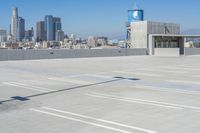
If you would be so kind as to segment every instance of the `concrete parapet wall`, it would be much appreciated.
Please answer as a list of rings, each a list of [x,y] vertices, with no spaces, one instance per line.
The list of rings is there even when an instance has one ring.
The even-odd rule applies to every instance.
[[[200,55],[200,48],[185,48],[185,55]]]
[[[180,56],[180,49],[178,48],[155,48],[155,52],[154,50],[155,54],[154,52],[155,56]]]
[[[57,50],[16,50],[5,50],[1,49],[0,52],[0,61],[17,60],[31,60],[48,59],[53,59],[72,58],[78,58],[97,57],[104,57],[123,56],[142,55],[147,55],[148,53],[148,49],[144,49],[146,48],[142,49],[88,49],[70,50],[63,50],[65,49]]]

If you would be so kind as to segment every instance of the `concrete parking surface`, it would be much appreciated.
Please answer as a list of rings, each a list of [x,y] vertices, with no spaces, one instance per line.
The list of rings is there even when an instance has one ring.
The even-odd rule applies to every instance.
[[[199,133],[200,131],[200,64],[200,56],[165,57],[143,56],[132,56],[128,57],[87,58],[79,59],[68,59],[46,60],[24,61],[14,61],[0,62],[0,132],[3,133]]]

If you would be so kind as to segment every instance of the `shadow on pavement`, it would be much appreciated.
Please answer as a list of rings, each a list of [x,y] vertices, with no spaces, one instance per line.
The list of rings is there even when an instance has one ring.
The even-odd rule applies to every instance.
[[[93,86],[100,85],[108,83],[115,82],[123,80],[133,80],[131,81],[135,80],[139,80],[141,79],[133,78],[127,78],[118,76],[116,77],[112,77],[115,79],[106,81],[103,82],[100,82],[92,84],[78,86],[64,89],[53,91],[43,93],[32,95],[27,96],[23,97],[19,96],[15,96],[11,97],[12,98],[7,100],[1,101],[0,100],[0,104],[1,104],[14,101],[26,101],[30,100],[30,98],[41,96],[46,95],[48,95],[61,92],[72,90],[77,89],[88,87]]]

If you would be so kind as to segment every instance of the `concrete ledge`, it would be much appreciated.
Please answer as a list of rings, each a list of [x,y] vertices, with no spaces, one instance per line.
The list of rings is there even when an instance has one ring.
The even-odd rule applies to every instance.
[[[155,48],[155,56],[180,56],[180,49],[178,48]]]
[[[200,48],[185,48],[185,55],[200,55]]]
[[[147,55],[148,51],[148,49],[88,49],[70,50],[63,50],[65,49],[57,50],[52,50],[46,49],[48,50],[0,50],[0,61],[17,60],[29,60],[48,59],[53,59],[72,58],[78,58],[97,57],[105,57],[122,56],[143,55]]]

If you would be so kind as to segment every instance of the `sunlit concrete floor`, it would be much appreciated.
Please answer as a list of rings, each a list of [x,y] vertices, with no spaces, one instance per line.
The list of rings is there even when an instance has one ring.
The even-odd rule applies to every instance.
[[[24,61],[14,61],[0,62],[0,132],[3,133],[199,133],[200,131],[200,64],[200,56],[163,57],[145,56],[132,56],[128,57],[87,58],[79,59],[68,59],[46,60]]]

